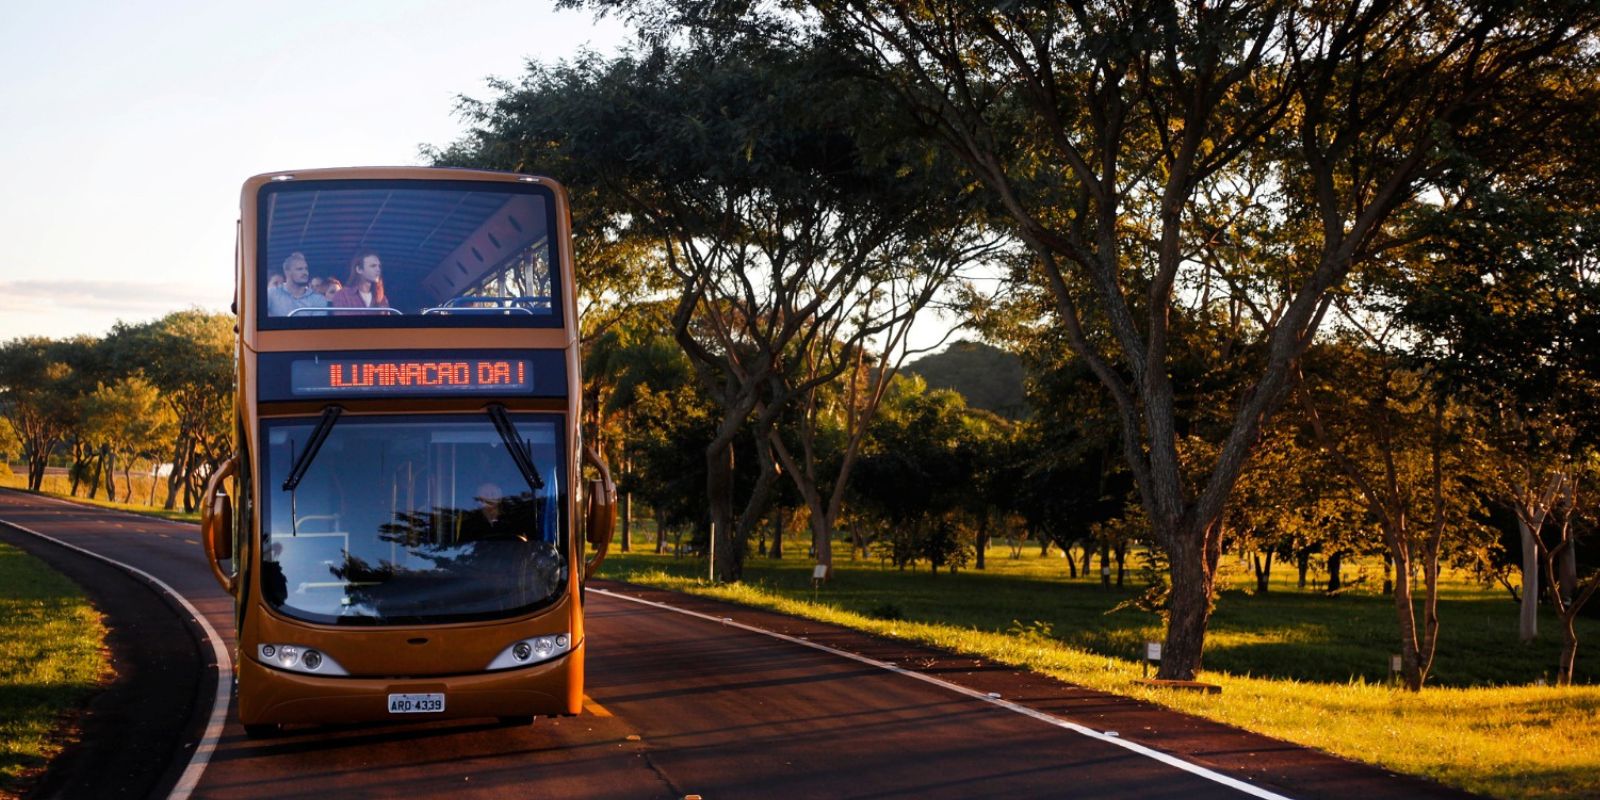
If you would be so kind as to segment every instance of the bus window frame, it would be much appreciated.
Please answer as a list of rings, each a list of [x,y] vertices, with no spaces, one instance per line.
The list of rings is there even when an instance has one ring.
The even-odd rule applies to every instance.
[[[534,182],[523,182],[411,178],[314,178],[266,183],[258,187],[255,198],[254,271],[251,281],[255,291],[255,329],[261,331],[296,331],[390,329],[563,329],[566,311],[562,273],[567,255],[560,250],[564,240],[558,225],[558,194],[552,187]],[[268,214],[273,194],[313,191],[380,190],[388,188],[418,191],[467,191],[540,196],[544,200],[546,233],[551,290],[549,314],[389,314],[375,313],[316,316],[270,316],[266,285],[274,267],[268,263]]]
[[[352,629],[408,628],[469,623],[501,623],[545,612],[571,593],[573,583],[581,583],[582,566],[573,567],[574,555],[586,545],[576,539],[577,525],[571,495],[567,421],[565,411],[514,411],[513,418],[528,417],[552,423],[558,457],[553,465],[557,470],[556,487],[558,512],[556,538],[558,550],[566,567],[566,573],[561,586],[537,603],[512,609],[440,615],[427,618],[399,617],[378,619],[370,617],[344,617],[318,618],[324,615],[302,614],[274,603],[258,588],[258,597],[263,609],[274,616],[300,624]],[[382,424],[389,422],[410,422],[423,419],[472,420],[482,419],[485,424],[492,424],[483,412],[470,413],[412,411],[398,414],[351,415],[339,423]],[[260,521],[254,533],[253,553],[262,560],[271,544],[273,515],[270,498],[255,509]],[[257,426],[262,457],[267,458],[272,427],[312,423],[315,416],[297,415],[261,418]],[[270,497],[271,486],[265,485],[275,477],[269,463],[258,464],[263,488]]]

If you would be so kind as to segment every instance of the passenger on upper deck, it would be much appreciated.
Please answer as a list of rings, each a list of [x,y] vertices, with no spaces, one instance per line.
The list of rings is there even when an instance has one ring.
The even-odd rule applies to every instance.
[[[382,280],[381,259],[374,251],[362,251],[351,260],[349,276],[343,288],[332,296],[331,304],[334,308],[375,309],[387,307],[388,303]]]
[[[282,283],[270,283],[268,291],[268,309],[270,317],[289,316],[298,308],[326,308],[329,304],[327,298],[312,289],[306,257],[301,252],[292,252],[282,264]],[[310,312],[319,316],[322,312]]]

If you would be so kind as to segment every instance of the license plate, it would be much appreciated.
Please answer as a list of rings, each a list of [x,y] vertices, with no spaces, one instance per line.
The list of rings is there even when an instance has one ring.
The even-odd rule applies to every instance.
[[[388,707],[389,713],[400,714],[405,713],[439,713],[445,711],[445,695],[441,693],[422,693],[418,694],[388,694]]]

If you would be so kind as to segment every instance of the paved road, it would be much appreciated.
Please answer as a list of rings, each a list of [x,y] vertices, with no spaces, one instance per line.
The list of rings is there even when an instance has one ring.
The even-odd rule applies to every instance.
[[[303,729],[266,741],[248,740],[231,712],[193,795],[202,797],[277,798],[327,793],[341,797],[526,797],[533,793],[587,798],[900,797],[1093,797],[1198,798],[1248,796],[1244,791],[1104,740],[1061,727],[1059,718],[1071,718],[1101,730],[1112,720],[1157,745],[1193,752],[1266,789],[1296,796],[1452,796],[1450,792],[1247,734],[955,657],[811,623],[618,585],[589,593],[589,714],[516,727],[473,721]],[[195,527],[76,506],[0,490],[0,520],[42,533],[146,571],[185,596],[233,650],[230,601],[209,578]],[[176,780],[203,727],[214,668],[193,674],[191,721],[155,786],[159,795]],[[967,693],[807,645],[824,642],[971,687]],[[995,687],[1053,714],[1042,720],[996,704],[986,696]],[[699,611],[705,618],[630,599],[627,595]],[[790,640],[747,630],[745,624],[788,632]],[[54,561],[87,560],[57,552]],[[31,543],[28,548],[42,553],[53,546]],[[207,647],[190,648],[203,662]]]

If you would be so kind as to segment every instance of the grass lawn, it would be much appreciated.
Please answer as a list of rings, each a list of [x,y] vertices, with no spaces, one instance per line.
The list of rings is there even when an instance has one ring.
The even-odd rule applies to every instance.
[[[149,475],[133,475],[131,479],[133,490],[132,494],[133,502],[112,502],[99,497],[92,499],[87,497],[87,487],[80,484],[78,496],[71,493],[71,482],[67,476],[59,474],[47,474],[42,482],[40,494],[176,521],[197,523],[201,520],[198,512],[188,513],[179,510],[169,511],[158,506],[165,498],[164,480],[155,495],[157,506],[143,502],[151,497],[151,479]],[[14,469],[10,474],[0,470],[0,487],[25,490],[26,478],[22,471]],[[126,492],[126,487],[119,473],[117,484],[120,497]]]
[[[1225,590],[1209,628],[1205,680],[1224,686],[1223,694],[1210,696],[1150,689],[1131,683],[1141,674],[1137,656],[1143,642],[1162,639],[1159,619],[1135,610],[1105,613],[1138,591],[1133,571],[1124,590],[1104,590],[1096,579],[1069,580],[1060,554],[1041,558],[1036,546],[1014,560],[1003,545],[987,552],[988,570],[958,573],[903,572],[866,560],[851,562],[844,547],[835,552],[835,578],[813,597],[809,559],[794,548],[783,562],[752,558],[741,586],[712,586],[705,583],[706,560],[652,555],[653,543],[637,530],[633,554],[612,553],[600,573],[608,577],[726,599],[953,649],[1033,669],[1077,684],[1142,698],[1209,718],[1482,793],[1510,797],[1600,796],[1600,643],[1600,621],[1580,620],[1579,687],[1564,689],[1532,685],[1554,671],[1560,640],[1553,616],[1541,620],[1542,639],[1526,648],[1516,642],[1516,607],[1503,592],[1454,577],[1442,592],[1440,649],[1429,688],[1416,695],[1386,685],[1387,656],[1398,649],[1392,600],[1378,593],[1382,574],[1371,574],[1361,588],[1333,597],[1295,589],[1293,569],[1286,569],[1264,596],[1244,592],[1253,582],[1236,561],[1224,570]],[[1361,567],[1347,564],[1347,580],[1361,574]]]
[[[111,668],[102,644],[105,633],[100,617],[79,588],[31,556],[0,543],[0,796],[15,796],[30,777],[38,773],[72,736],[71,715],[110,674]]]

